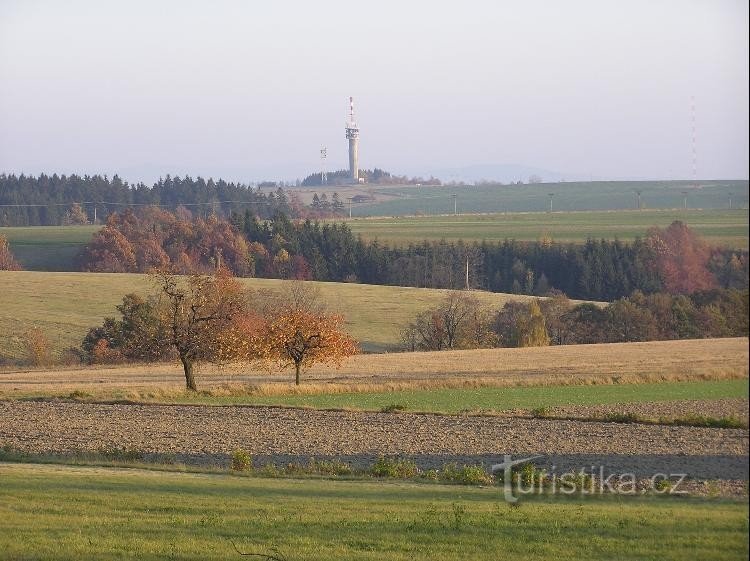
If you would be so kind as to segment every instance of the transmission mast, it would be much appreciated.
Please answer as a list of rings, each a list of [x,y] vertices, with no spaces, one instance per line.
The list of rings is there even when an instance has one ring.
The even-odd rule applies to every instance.
[[[358,154],[359,128],[356,123],[354,112],[353,98],[349,96],[349,116],[345,126],[346,137],[349,143],[349,167],[350,177],[354,184],[359,183]]]
[[[326,163],[327,153],[327,149],[325,146],[320,149],[321,169],[321,185],[327,185],[327,168]]]

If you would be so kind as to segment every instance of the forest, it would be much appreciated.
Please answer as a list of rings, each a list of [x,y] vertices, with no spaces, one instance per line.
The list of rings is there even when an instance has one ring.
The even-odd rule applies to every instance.
[[[173,213],[154,207],[112,214],[79,256],[79,270],[97,272],[143,272],[168,267],[180,273],[205,273],[223,265],[238,276],[364,283],[369,284],[458,289],[469,288],[517,294],[545,295],[555,289],[575,299],[609,301],[628,296],[634,292],[685,294],[716,288],[746,289],[748,285],[748,252],[709,247],[681,221],[666,228],[652,228],[633,243],[592,239],[581,245],[556,243],[552,238],[533,242],[502,241],[498,243],[426,242],[400,247],[365,241],[353,234],[346,224],[290,219],[279,211],[268,221],[247,210],[242,214],[234,213],[229,221],[216,216],[196,217],[184,207]]]
[[[77,203],[82,209],[87,222],[104,221],[111,212],[121,212],[125,207],[160,206],[174,210],[181,206],[191,209],[195,215],[207,216],[214,214],[228,218],[233,212],[244,212],[249,206],[260,218],[269,218],[278,212],[297,218],[304,206],[295,196],[291,196],[275,183],[261,184],[257,189],[243,184],[210,179],[167,176],[150,186],[141,183],[130,184],[117,176],[42,175],[36,176],[0,174],[0,226],[45,226],[65,224],[72,206]]]

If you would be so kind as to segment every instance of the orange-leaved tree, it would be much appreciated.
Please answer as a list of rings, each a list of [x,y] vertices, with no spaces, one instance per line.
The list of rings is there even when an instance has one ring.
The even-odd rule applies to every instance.
[[[716,279],[708,267],[711,254],[711,249],[696,233],[680,221],[675,221],[665,229],[655,227],[649,229],[646,241],[654,256],[653,264],[661,276],[667,291],[673,294],[689,294],[697,291],[715,288],[717,284]]]
[[[183,366],[187,389],[197,390],[194,368],[195,364],[202,361],[216,363],[248,358],[249,354],[249,342],[256,334],[247,332],[254,330],[255,325],[249,318],[247,295],[242,286],[226,269],[220,269],[213,275],[194,275],[184,278],[169,272],[158,272],[153,275],[158,287],[156,308],[158,320],[166,334],[167,342],[174,347]]]
[[[255,333],[251,343],[253,357],[257,357],[284,367],[293,365],[295,369],[295,384],[300,385],[300,374],[302,369],[317,363],[332,363],[338,365],[345,358],[357,353],[356,341],[341,328],[345,318],[340,315],[327,313],[320,304],[318,293],[303,282],[299,281],[290,285],[290,290],[265,310],[265,325]]]

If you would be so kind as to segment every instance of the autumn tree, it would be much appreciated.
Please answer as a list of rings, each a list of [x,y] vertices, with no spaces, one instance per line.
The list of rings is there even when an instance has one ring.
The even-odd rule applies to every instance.
[[[63,219],[63,225],[82,225],[88,223],[88,217],[85,211],[79,203],[74,203],[71,207],[66,213]]]
[[[651,228],[648,233],[647,243],[653,254],[653,264],[658,271],[668,292],[673,293],[689,294],[696,291],[714,288],[717,284],[716,279],[709,269],[709,262],[711,258],[711,249],[698,236],[681,221],[675,221],[670,226],[663,230],[657,227]]]
[[[158,320],[165,333],[166,340],[175,350],[183,366],[187,389],[197,390],[194,367],[199,362],[219,363],[238,358],[247,358],[251,354],[248,341],[252,339],[246,332],[253,323],[247,320],[248,310],[247,296],[239,282],[225,269],[220,269],[213,275],[192,275],[184,279],[170,272],[160,272],[153,275],[158,288],[156,296],[157,304],[156,308]]]
[[[567,323],[563,320],[563,315],[571,309],[571,303],[567,296],[561,292],[557,291],[553,291],[550,296],[540,302],[540,307],[545,319],[545,323],[550,340],[550,344],[556,345],[560,345],[568,343],[569,332]]]
[[[528,314],[521,317],[517,326],[518,332],[518,347],[548,346],[550,341],[547,332],[544,318],[537,300],[532,300],[528,305]]]
[[[281,366],[295,366],[295,384],[299,386],[301,370],[317,363],[332,363],[337,365],[345,358],[353,355],[357,352],[356,343],[342,328],[344,320],[343,316],[326,312],[317,293],[317,289],[301,282],[293,283],[265,309],[266,322],[258,335],[251,340],[251,350],[256,356]]]
[[[6,237],[0,234],[0,270],[9,270],[14,271],[23,269],[17,261],[11,251]]]

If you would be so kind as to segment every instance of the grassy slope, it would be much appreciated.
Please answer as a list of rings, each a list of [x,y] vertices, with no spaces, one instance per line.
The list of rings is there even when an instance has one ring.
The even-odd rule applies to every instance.
[[[699,399],[748,398],[748,386],[747,379],[694,382],[679,382],[607,385],[519,387],[495,388],[490,387],[466,389],[460,388],[385,392],[327,393],[311,395],[239,396],[198,396],[185,393],[167,398],[159,397],[154,400],[183,403],[279,405],[302,406],[317,408],[343,408],[367,410],[378,410],[390,405],[401,405],[408,411],[421,411],[451,413],[470,411],[497,411],[573,405],[594,405],[618,403]]]
[[[60,561],[87,559],[219,559],[238,558],[231,541],[247,552],[269,553],[274,546],[289,560],[433,560],[514,558],[519,559],[635,559],[646,560],[711,559],[739,559],[747,557],[747,503],[696,499],[589,497],[568,500],[547,498],[526,500],[521,508],[511,509],[502,502],[500,490],[404,483],[313,480],[260,479],[217,475],[182,474],[98,468],[0,464],[0,546],[4,559],[54,559]]]
[[[477,241],[501,241],[505,239],[536,241],[546,235],[560,242],[583,243],[588,238],[620,239],[626,241],[642,237],[651,226],[665,227],[675,220],[682,220],[712,244],[738,248],[748,248],[748,209],[740,210],[680,210],[648,211],[524,213],[504,214],[352,219],[348,223],[354,233],[362,235],[364,239],[399,244],[434,239]]]
[[[78,345],[89,328],[102,323],[103,316],[116,314],[115,307],[127,292],[145,293],[151,290],[151,282],[145,275],[125,274],[11,272],[0,271],[0,284],[3,288],[0,312],[0,355],[20,356],[21,348],[17,337],[33,325],[43,329],[57,349]],[[436,290],[335,283],[314,283],[320,287],[323,296],[331,308],[346,315],[348,329],[361,343],[365,350],[382,351],[397,342],[399,330],[420,311],[435,305],[444,297],[445,291]],[[282,285],[284,281],[269,279],[242,279],[248,287],[273,289]],[[499,308],[510,296],[501,294],[482,293],[478,296],[488,304]]]
[[[461,187],[415,187],[371,188],[376,195],[390,200],[354,207],[353,214],[360,216],[398,216],[420,214],[441,214],[452,213],[454,209],[453,194],[457,194],[457,204],[459,211],[465,213],[488,212],[542,212],[549,209],[549,193],[554,193],[553,210],[567,211],[635,209],[637,204],[635,190],[642,190],[642,208],[653,209],[674,209],[683,207],[683,191],[688,190],[688,208],[713,209],[727,209],[730,192],[734,208],[746,208],[748,204],[748,181],[700,181],[700,188],[695,189],[689,181],[599,182],[575,182],[504,186],[493,185]]]

